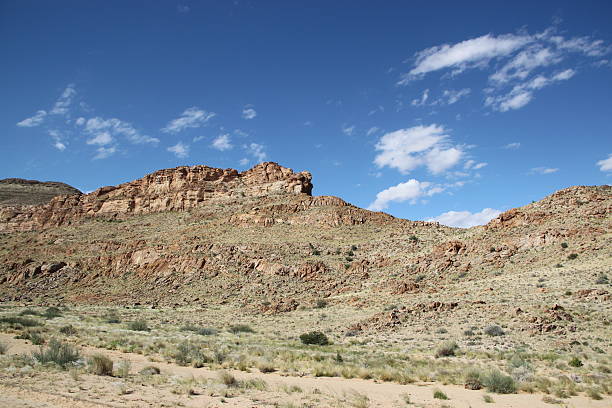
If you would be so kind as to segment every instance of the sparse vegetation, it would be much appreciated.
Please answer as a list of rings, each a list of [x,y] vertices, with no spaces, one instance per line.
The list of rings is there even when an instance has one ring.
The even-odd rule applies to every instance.
[[[4,342],[0,342],[0,355],[2,355],[6,354],[9,348],[8,344],[7,344]]]
[[[251,326],[244,324],[239,324],[237,325],[233,325],[227,330],[230,332],[234,334],[245,333],[255,333],[255,329],[254,331]]]
[[[572,254],[568,255],[567,259],[569,260],[573,260],[577,258],[578,258],[578,254],[574,253],[570,253]]]
[[[68,344],[62,343],[56,339],[51,339],[47,347],[41,347],[39,351],[32,353],[32,357],[41,364],[50,363],[55,364],[64,369],[66,369],[68,365],[75,363],[80,359],[80,352],[72,346]]]
[[[456,342],[452,341],[448,341],[440,345],[437,350],[435,354],[436,358],[444,357],[448,357],[455,356],[455,354],[459,348]]]
[[[127,326],[128,330],[137,331],[149,331],[151,330],[148,326],[147,322],[143,320],[135,320],[137,321],[132,321],[127,324]]]
[[[583,365],[582,361],[576,356],[574,356],[568,361],[568,365],[572,367],[582,367]]]
[[[329,344],[329,340],[325,334],[319,331],[313,331],[300,335],[300,339],[303,344],[312,345],[325,345]]]
[[[515,393],[517,389],[516,383],[512,377],[503,374],[499,371],[493,370],[483,376],[482,382],[489,392],[492,392],[502,394],[508,394]]]
[[[433,392],[433,398],[443,400],[447,400],[449,399],[447,395],[445,393],[438,389],[435,389]]]
[[[88,358],[88,362],[89,370],[92,374],[103,376],[113,376],[113,361],[105,355],[101,354],[94,354]]]
[[[506,335],[504,331],[500,326],[496,325],[489,325],[491,326],[487,326],[484,330],[484,333],[488,335],[489,336],[501,336]]]

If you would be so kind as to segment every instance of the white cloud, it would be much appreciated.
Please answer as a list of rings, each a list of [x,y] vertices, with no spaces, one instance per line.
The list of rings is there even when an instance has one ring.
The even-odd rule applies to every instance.
[[[242,112],[242,117],[247,120],[255,118],[257,115],[257,113],[254,108],[250,107],[245,107]]]
[[[374,211],[380,211],[386,209],[390,202],[402,202],[409,201],[414,204],[419,197],[430,196],[442,192],[444,188],[436,186],[429,182],[420,182],[415,179],[411,179],[406,182],[390,187],[378,193],[374,202],[369,205],[368,209]]]
[[[376,145],[376,150],[381,152],[375,158],[374,163],[380,168],[387,166],[396,169],[405,174],[422,165],[426,166],[430,172],[436,174],[444,171],[457,164],[464,154],[460,147],[450,145],[449,138],[443,126],[433,124],[428,126],[421,125],[388,133],[381,137]]]
[[[473,170],[478,170],[488,165],[488,163],[484,162],[483,162],[476,164],[473,168]]]
[[[399,84],[405,84],[411,80],[421,77],[427,73],[447,68],[455,68],[456,72],[461,72],[469,66],[480,66],[492,59],[508,55],[528,43],[532,41],[532,37],[525,35],[517,35],[509,34],[497,36],[487,35],[457,43],[452,45],[446,44],[429,48],[419,52],[416,55],[416,61],[413,68],[406,74],[405,73]]]
[[[504,146],[504,149],[516,149],[520,148],[521,144],[520,142],[513,142]]]
[[[416,99],[412,100],[411,105],[414,106],[421,106],[425,105],[429,97],[429,89],[425,89],[420,99]]]
[[[612,155],[611,153],[607,159],[603,159],[597,162],[596,164],[600,167],[600,171],[612,171]]]
[[[503,112],[510,110],[520,109],[529,103],[533,98],[533,91],[541,89],[554,83],[560,81],[564,81],[569,79],[575,75],[574,69],[567,69],[557,73],[550,77],[539,75],[528,81],[514,86],[511,91],[506,94],[498,96],[490,96],[486,98],[485,105],[493,107],[493,109]]]
[[[543,174],[541,175],[547,174],[551,174],[556,172],[560,170],[557,168],[539,167],[535,167],[537,168],[532,168],[530,172],[532,174]]]
[[[465,89],[457,90],[446,90],[443,92],[443,96],[446,100],[447,104],[451,105],[457,102],[462,98],[469,95],[471,93],[471,89],[467,88],[463,88]]]
[[[38,126],[43,123],[44,120],[48,113],[44,110],[39,110],[35,115],[29,118],[27,118],[17,123],[16,125],[20,127],[34,127]]]
[[[257,162],[262,162],[266,159],[267,155],[264,149],[266,148],[263,145],[255,143],[250,143],[249,145],[245,145],[244,147],[247,152],[257,160]]]
[[[74,84],[69,84],[62,94],[58,99],[49,113],[55,115],[63,115],[67,114],[73,98],[77,94]]]
[[[176,145],[168,147],[167,151],[174,153],[176,157],[181,158],[185,158],[189,156],[189,149],[190,151],[189,145],[187,145],[179,141]]]
[[[64,151],[66,149],[66,145],[60,141],[55,141],[53,145],[55,148],[61,151]]]
[[[81,126],[85,124],[86,120],[84,117],[80,117],[76,119],[75,124],[79,126]]]
[[[239,163],[241,166],[245,166],[249,163],[249,159],[247,158],[242,158],[239,162]]]
[[[87,144],[92,144],[102,146],[109,144],[113,142],[113,139],[109,132],[105,131],[104,132],[100,132],[98,133],[93,137],[86,141]]]
[[[107,147],[100,147],[97,149],[97,153],[94,157],[93,159],[95,160],[108,158],[116,152],[116,146],[105,148]]]
[[[185,129],[192,128],[198,128],[207,123],[211,119],[217,115],[212,112],[208,112],[198,108],[199,107],[192,107],[185,110],[180,117],[169,122],[161,131],[165,133],[177,133]]]
[[[155,144],[159,143],[159,139],[147,136],[142,134],[131,125],[130,123],[122,121],[116,118],[106,119],[99,117],[89,118],[85,123],[85,132],[91,135],[96,136],[107,132],[112,136],[122,136],[128,139],[131,143],[138,144],[148,143]]]
[[[368,135],[366,136],[370,136],[376,133],[379,129],[378,127],[374,126],[369,129],[368,130],[366,134]]]
[[[490,76],[490,80],[498,84],[502,84],[514,79],[524,80],[535,69],[539,67],[560,63],[561,59],[560,53],[549,48],[545,48],[538,44],[536,44],[519,53],[514,57],[499,70]]]
[[[216,149],[222,151],[230,150],[233,147],[230,140],[230,135],[228,134],[222,134],[215,138],[212,143],[211,146]]]
[[[345,124],[345,125],[342,126],[342,132],[348,136],[352,136],[355,130],[355,126],[353,125],[349,126]]]
[[[476,213],[472,213],[468,211],[452,211],[446,212],[436,217],[426,220],[429,221],[434,221],[452,227],[467,228],[479,225],[484,225],[494,218],[501,214],[501,211],[490,208],[486,208],[481,211]]]
[[[489,164],[484,162],[478,163],[477,163],[473,160],[467,160],[464,165],[464,169],[469,170],[477,170],[482,168],[488,165]]]

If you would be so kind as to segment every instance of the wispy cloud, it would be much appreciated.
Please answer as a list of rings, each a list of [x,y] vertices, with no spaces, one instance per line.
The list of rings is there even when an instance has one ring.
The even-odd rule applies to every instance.
[[[444,187],[436,186],[429,182],[421,182],[415,179],[411,179],[406,182],[390,187],[378,193],[375,200],[369,205],[368,209],[375,211],[380,211],[388,208],[390,202],[403,202],[408,201],[413,204],[420,198],[434,195],[444,191]]]
[[[197,107],[192,107],[185,110],[180,117],[169,122],[161,131],[165,133],[177,133],[189,128],[198,128],[206,124],[211,119],[217,115],[212,112],[208,112]]]
[[[411,100],[411,105],[413,106],[421,106],[425,105],[429,97],[429,89],[425,89],[422,94],[420,98]]]
[[[404,85],[422,78],[426,75],[435,72],[444,72],[447,77],[454,77],[467,70],[476,68],[489,71],[488,78],[489,87],[484,89],[488,96],[485,100],[485,105],[497,111],[504,112],[522,108],[533,100],[535,91],[540,90],[554,83],[572,78],[576,72],[575,67],[554,68],[562,63],[577,65],[586,58],[599,58],[611,52],[612,48],[601,40],[597,40],[587,36],[568,38],[558,35],[556,26],[541,32],[533,34],[526,33],[497,35],[488,34],[452,44],[445,44],[425,49],[415,54],[412,68],[401,76],[399,84]],[[453,93],[449,90],[445,97],[429,102],[429,106],[445,100],[447,104],[453,104],[468,93]],[[419,100],[414,100],[412,105],[419,106],[425,105],[427,94]],[[577,58],[570,59],[571,54]]]
[[[512,150],[520,148],[521,144],[520,142],[513,142],[508,144],[502,147],[505,149],[507,149]]]
[[[20,127],[35,127],[41,125],[48,113],[44,110],[39,110],[36,114],[17,123],[16,125]]]
[[[605,172],[612,171],[612,155],[611,153],[607,159],[603,159],[597,162],[596,165],[599,166],[600,170],[601,171]]]
[[[261,144],[255,143],[251,143],[249,144],[244,146],[244,148],[248,154],[255,158],[256,162],[262,162],[266,159],[267,155],[265,151],[265,146]]]
[[[247,120],[254,119],[257,115],[257,113],[255,109],[251,106],[247,106],[243,109],[242,113],[242,117]]]
[[[433,124],[428,126],[417,126],[388,133],[381,137],[374,148],[380,152],[375,158],[374,163],[380,168],[387,166],[399,170],[402,174],[406,174],[420,166],[426,166],[431,173],[438,174],[456,165],[464,155],[461,146],[453,146],[445,128],[441,125]]]
[[[222,134],[215,138],[212,143],[211,146],[216,149],[220,151],[224,151],[229,150],[233,148],[233,145],[231,144],[230,135],[228,134]]]
[[[76,121],[77,125],[83,126],[86,133],[93,136],[93,138],[101,141],[108,140],[110,136],[117,137],[124,137],[130,142],[134,144],[157,144],[159,139],[145,135],[136,129],[129,123],[116,118],[107,119],[100,117],[95,117],[85,120],[80,120],[80,118]]]
[[[109,157],[113,155],[117,150],[116,146],[112,146],[110,147],[100,147],[96,150],[97,152],[93,159],[95,160],[104,159]]]
[[[538,174],[542,175],[555,173],[559,171],[559,169],[558,168],[540,167],[535,167],[530,170],[530,174]]]
[[[435,221],[447,226],[463,228],[467,228],[479,225],[484,225],[494,218],[501,214],[501,211],[490,208],[486,208],[479,212],[473,213],[466,211],[452,211],[446,212],[436,217],[428,219],[427,221]]]
[[[72,102],[73,98],[77,94],[74,84],[69,84],[65,89],[62,94],[55,103],[53,107],[49,113],[55,115],[66,115]]]
[[[189,156],[190,147],[182,142],[178,142],[178,143],[174,145],[167,148],[167,151],[174,153],[176,157],[181,158],[185,158]]]
[[[348,136],[352,136],[355,130],[355,126],[353,125],[348,125],[344,124],[341,129],[344,134]]]

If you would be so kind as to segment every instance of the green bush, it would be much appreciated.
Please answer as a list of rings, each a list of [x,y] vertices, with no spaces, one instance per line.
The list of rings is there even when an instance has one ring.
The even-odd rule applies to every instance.
[[[59,308],[55,307],[48,307],[43,314],[43,318],[44,317],[48,319],[53,319],[62,316],[61,311]]]
[[[6,354],[9,348],[9,347],[6,343],[2,342],[0,342],[0,355],[2,355]]]
[[[575,356],[571,358],[568,363],[569,366],[578,368],[583,366],[583,365],[582,361],[577,357]]]
[[[300,335],[300,339],[303,344],[312,345],[329,345],[329,340],[325,334],[319,331],[313,331],[311,332]]]
[[[68,325],[64,326],[59,329],[60,333],[61,333],[68,336],[72,336],[77,334],[77,330],[71,325]]]
[[[482,373],[478,370],[474,369],[470,369],[465,373],[464,384],[466,389],[474,390],[478,390],[483,387],[482,380]]]
[[[502,373],[498,371],[494,370],[485,375],[482,379],[482,382],[489,392],[492,392],[502,394],[508,394],[515,393],[517,389],[516,383],[513,378]]]
[[[567,259],[569,260],[573,260],[577,258],[578,256],[579,255],[575,253],[571,253],[573,254],[568,255]]]
[[[505,333],[501,327],[496,325],[490,325],[484,329],[484,333],[490,336],[501,336],[505,335]]]
[[[173,357],[178,364],[184,366],[191,365],[198,368],[203,366],[206,363],[212,362],[212,358],[209,357],[202,353],[201,347],[187,341],[184,341],[178,345],[176,351],[173,355]]]
[[[140,370],[139,374],[146,376],[155,375],[159,375],[161,372],[159,368],[155,366],[148,366]]]
[[[449,398],[445,393],[438,389],[435,389],[433,392],[433,398],[443,400],[448,400]]]
[[[0,322],[8,324],[13,327],[31,327],[40,326],[43,324],[39,321],[34,319],[24,317],[14,316],[9,316],[5,317],[1,317]]]
[[[328,305],[328,302],[326,300],[322,299],[317,299],[315,306],[315,307],[319,309],[324,308]]]
[[[217,330],[213,328],[203,327],[198,326],[194,325],[186,325],[181,328],[181,331],[188,331],[204,336],[216,335],[217,334]]]
[[[64,369],[70,364],[77,362],[80,358],[80,353],[71,345],[62,343],[55,339],[51,339],[47,347],[46,348],[40,347],[39,352],[32,352],[32,357],[40,363],[53,363]]]
[[[113,361],[105,355],[99,354],[94,354],[88,359],[89,367],[89,371],[93,374],[103,376],[113,376]]]
[[[237,324],[239,325],[234,325],[229,327],[228,331],[234,334],[243,333],[252,333],[256,332],[248,325],[244,324]]]
[[[566,242],[562,242],[564,243],[561,243],[561,247],[564,249],[568,248],[568,244]]]
[[[439,346],[435,354],[436,358],[444,357],[448,357],[455,356],[456,352],[459,348],[456,342],[452,341],[447,341]]]
[[[127,326],[128,329],[134,331],[149,331],[151,330],[148,326],[147,322],[143,320],[138,320],[130,322],[129,322]]]
[[[40,314],[39,312],[28,308],[19,313],[20,316],[29,316],[27,315],[34,316],[39,316]]]

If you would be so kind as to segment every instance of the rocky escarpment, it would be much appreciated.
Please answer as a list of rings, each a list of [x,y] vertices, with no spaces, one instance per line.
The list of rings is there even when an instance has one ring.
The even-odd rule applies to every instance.
[[[17,178],[8,178],[0,180],[0,207],[7,206],[41,205],[47,203],[57,196],[65,195],[82,194],[79,190],[67,184],[59,182],[42,182],[34,180],[28,180]]]
[[[53,198],[48,204],[40,206],[7,207],[0,209],[0,231],[25,231],[69,224],[83,217],[115,217],[125,214],[139,214],[168,211],[183,211],[204,206],[214,202],[232,201],[247,197],[269,196],[275,194],[301,194],[310,195],[312,191],[311,176],[308,172],[294,173],[291,169],[266,161],[243,173],[233,169],[222,169],[205,166],[180,167],[161,170],[134,181],[115,186],[103,187],[89,194],[78,194]]]

